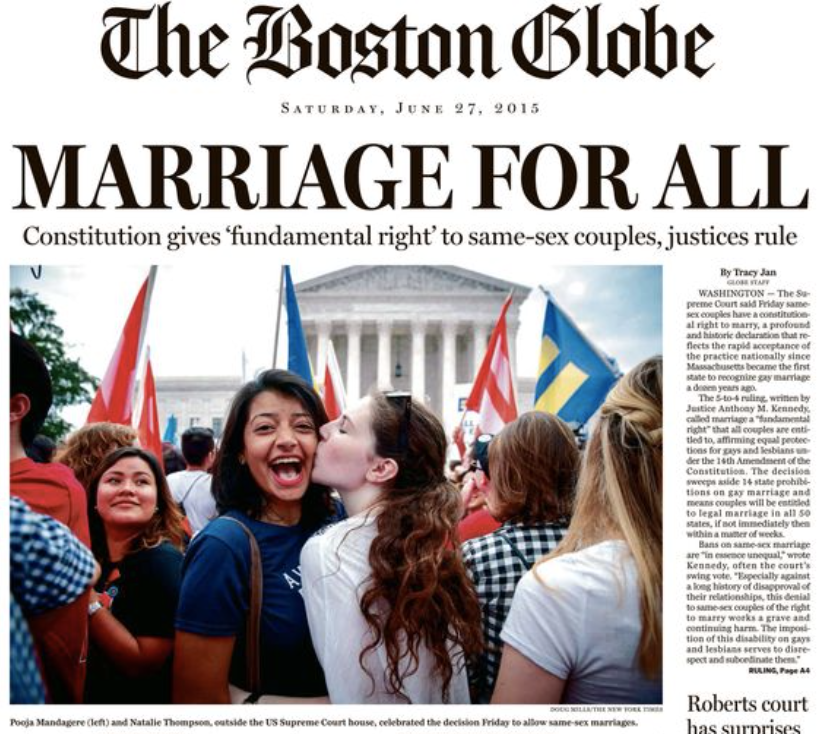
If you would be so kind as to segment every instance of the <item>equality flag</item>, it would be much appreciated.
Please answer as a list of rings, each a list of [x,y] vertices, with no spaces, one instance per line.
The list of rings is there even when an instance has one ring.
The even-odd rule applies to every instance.
[[[147,277],[140,290],[130,312],[102,382],[95,396],[86,423],[94,423],[106,421],[124,425],[131,425],[133,413],[133,400],[137,369],[148,321],[150,303],[157,267],[152,266]]]
[[[507,423],[517,419],[517,410],[512,371],[509,353],[506,325],[506,313],[512,301],[512,292],[505,300],[498,320],[492,332],[485,355],[469,396],[465,403],[465,409],[479,413],[478,426],[482,432],[496,434]]]
[[[612,386],[621,375],[612,360],[600,351],[590,342],[573,321],[555,302],[551,294],[546,293],[547,299],[537,380],[535,392],[535,410],[552,413],[569,423],[585,424],[600,406]]]
[[[155,382],[149,353],[146,360],[142,394],[143,396],[138,428],[138,436],[141,447],[145,450],[153,453],[162,466],[163,462],[162,439],[160,432]]]
[[[284,266],[285,294],[285,301],[288,325],[288,369],[302,377],[312,386],[313,378],[309,357],[298,305],[289,266]]]
[[[341,416],[345,408],[346,398],[344,385],[332,341],[328,341],[324,383],[322,396],[325,408],[329,418],[334,420]]]

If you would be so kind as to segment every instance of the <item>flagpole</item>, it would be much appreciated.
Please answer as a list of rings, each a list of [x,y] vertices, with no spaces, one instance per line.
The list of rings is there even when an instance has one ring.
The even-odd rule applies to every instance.
[[[283,304],[284,284],[284,273],[285,275],[284,265],[282,265],[280,271],[280,276],[279,293],[277,301],[277,315],[276,319],[272,367],[276,368],[278,356],[278,350],[281,321],[281,316]]]
[[[514,350],[509,353],[510,361],[510,369],[512,380],[512,396],[517,409],[518,402],[517,385],[518,378],[517,373],[518,362],[517,355]],[[515,296],[515,288],[511,288],[508,296],[511,306]],[[517,351],[517,338],[516,338],[515,343],[515,347]],[[507,336],[508,346],[509,348],[509,336]],[[505,324],[506,322],[506,313],[505,315]]]
[[[147,346],[144,353],[145,358],[141,360],[140,369],[137,374],[141,375],[141,379],[138,380],[135,389],[135,407],[132,413],[132,427],[138,428],[142,417],[143,405],[144,399],[146,367],[150,358],[150,346]]]
[[[140,328],[140,341],[138,347],[138,355],[141,356],[143,343],[147,327],[153,290],[159,266],[153,265],[149,267],[148,284],[146,293],[145,306],[142,316],[142,320]]]
[[[145,304],[140,325],[140,335],[137,350],[137,358],[136,363],[137,375],[143,375],[148,357],[146,355],[148,348],[143,349],[148,323],[152,296],[158,270],[158,266],[154,265],[149,267],[146,292]],[[133,397],[136,405],[140,405],[142,385],[140,383],[136,393]]]

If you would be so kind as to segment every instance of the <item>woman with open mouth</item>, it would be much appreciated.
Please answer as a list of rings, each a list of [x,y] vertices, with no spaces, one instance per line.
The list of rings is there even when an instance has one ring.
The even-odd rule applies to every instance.
[[[89,518],[93,551],[102,569],[99,582],[92,593],[88,610],[91,645],[85,699],[91,703],[169,703],[171,698],[171,656],[174,642],[174,620],[179,592],[183,538],[181,527],[182,516],[170,494],[160,465],[152,454],[135,447],[124,447],[113,452],[103,459],[89,486]]]
[[[310,481],[320,428],[328,419],[319,397],[298,375],[282,370],[268,370],[241,388],[232,402],[213,468],[213,491],[220,515],[197,534],[186,555],[178,616],[174,668],[174,701],[184,703],[311,701],[327,696],[324,677],[311,643],[301,592],[300,552],[310,536],[331,519],[335,509],[328,489]],[[253,611],[251,589],[253,580],[251,535],[260,553],[262,589],[261,618],[256,632],[246,624]]]
[[[465,658],[478,652],[482,643],[478,600],[461,561],[455,531],[461,512],[459,492],[444,476],[446,437],[438,418],[406,393],[372,394],[323,429],[313,472],[314,480],[337,488],[350,518],[312,537],[302,552],[303,591],[313,641],[326,678],[332,703],[470,703]]]

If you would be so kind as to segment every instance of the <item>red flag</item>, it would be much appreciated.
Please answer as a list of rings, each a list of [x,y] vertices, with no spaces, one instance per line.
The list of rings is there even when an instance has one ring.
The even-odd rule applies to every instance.
[[[153,453],[162,466],[163,462],[162,441],[159,422],[155,382],[149,354],[146,360],[145,371],[143,382],[143,396],[138,429],[138,436],[141,447],[145,450]]]
[[[329,418],[334,420],[341,416],[345,408],[346,399],[344,385],[332,341],[328,342],[323,391],[323,402]]]
[[[479,413],[478,425],[481,431],[496,434],[507,423],[517,419],[517,412],[513,380],[506,329],[506,313],[512,301],[511,293],[504,302],[500,315],[491,335],[485,356],[474,382],[471,392],[465,404],[466,409]]]
[[[93,423],[107,421],[119,424],[130,425],[132,421],[133,407],[133,396],[137,369],[148,318],[150,302],[157,266],[152,266],[148,277],[143,284],[132,307],[103,380],[95,396],[86,423]]]
[[[464,411],[459,425],[454,429],[452,437],[459,454],[459,457],[464,457],[466,450],[466,445],[464,437],[464,428],[463,426],[466,415],[466,411]]]

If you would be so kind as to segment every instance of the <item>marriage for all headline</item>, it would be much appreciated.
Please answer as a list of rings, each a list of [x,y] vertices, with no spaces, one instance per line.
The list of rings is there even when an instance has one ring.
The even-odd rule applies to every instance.
[[[526,147],[515,144],[479,144],[451,149],[447,144],[392,144],[370,142],[345,151],[337,142],[327,150],[320,144],[302,147],[268,143],[251,148],[238,145],[146,145],[125,148],[115,144],[103,149],[73,143],[43,150],[37,145],[15,145],[20,164],[15,209],[101,210],[230,210],[347,210],[448,210],[466,205],[476,210],[496,210],[522,203],[546,212],[572,206],[587,210],[633,210],[648,199],[652,209],[733,210],[808,209],[810,191],[800,179],[800,153],[782,144],[689,146],[681,143],[666,156],[653,151],[651,166],[656,175],[632,175],[630,152],[619,145],[593,144],[570,147],[552,142]],[[642,192],[633,181],[642,181]]]

